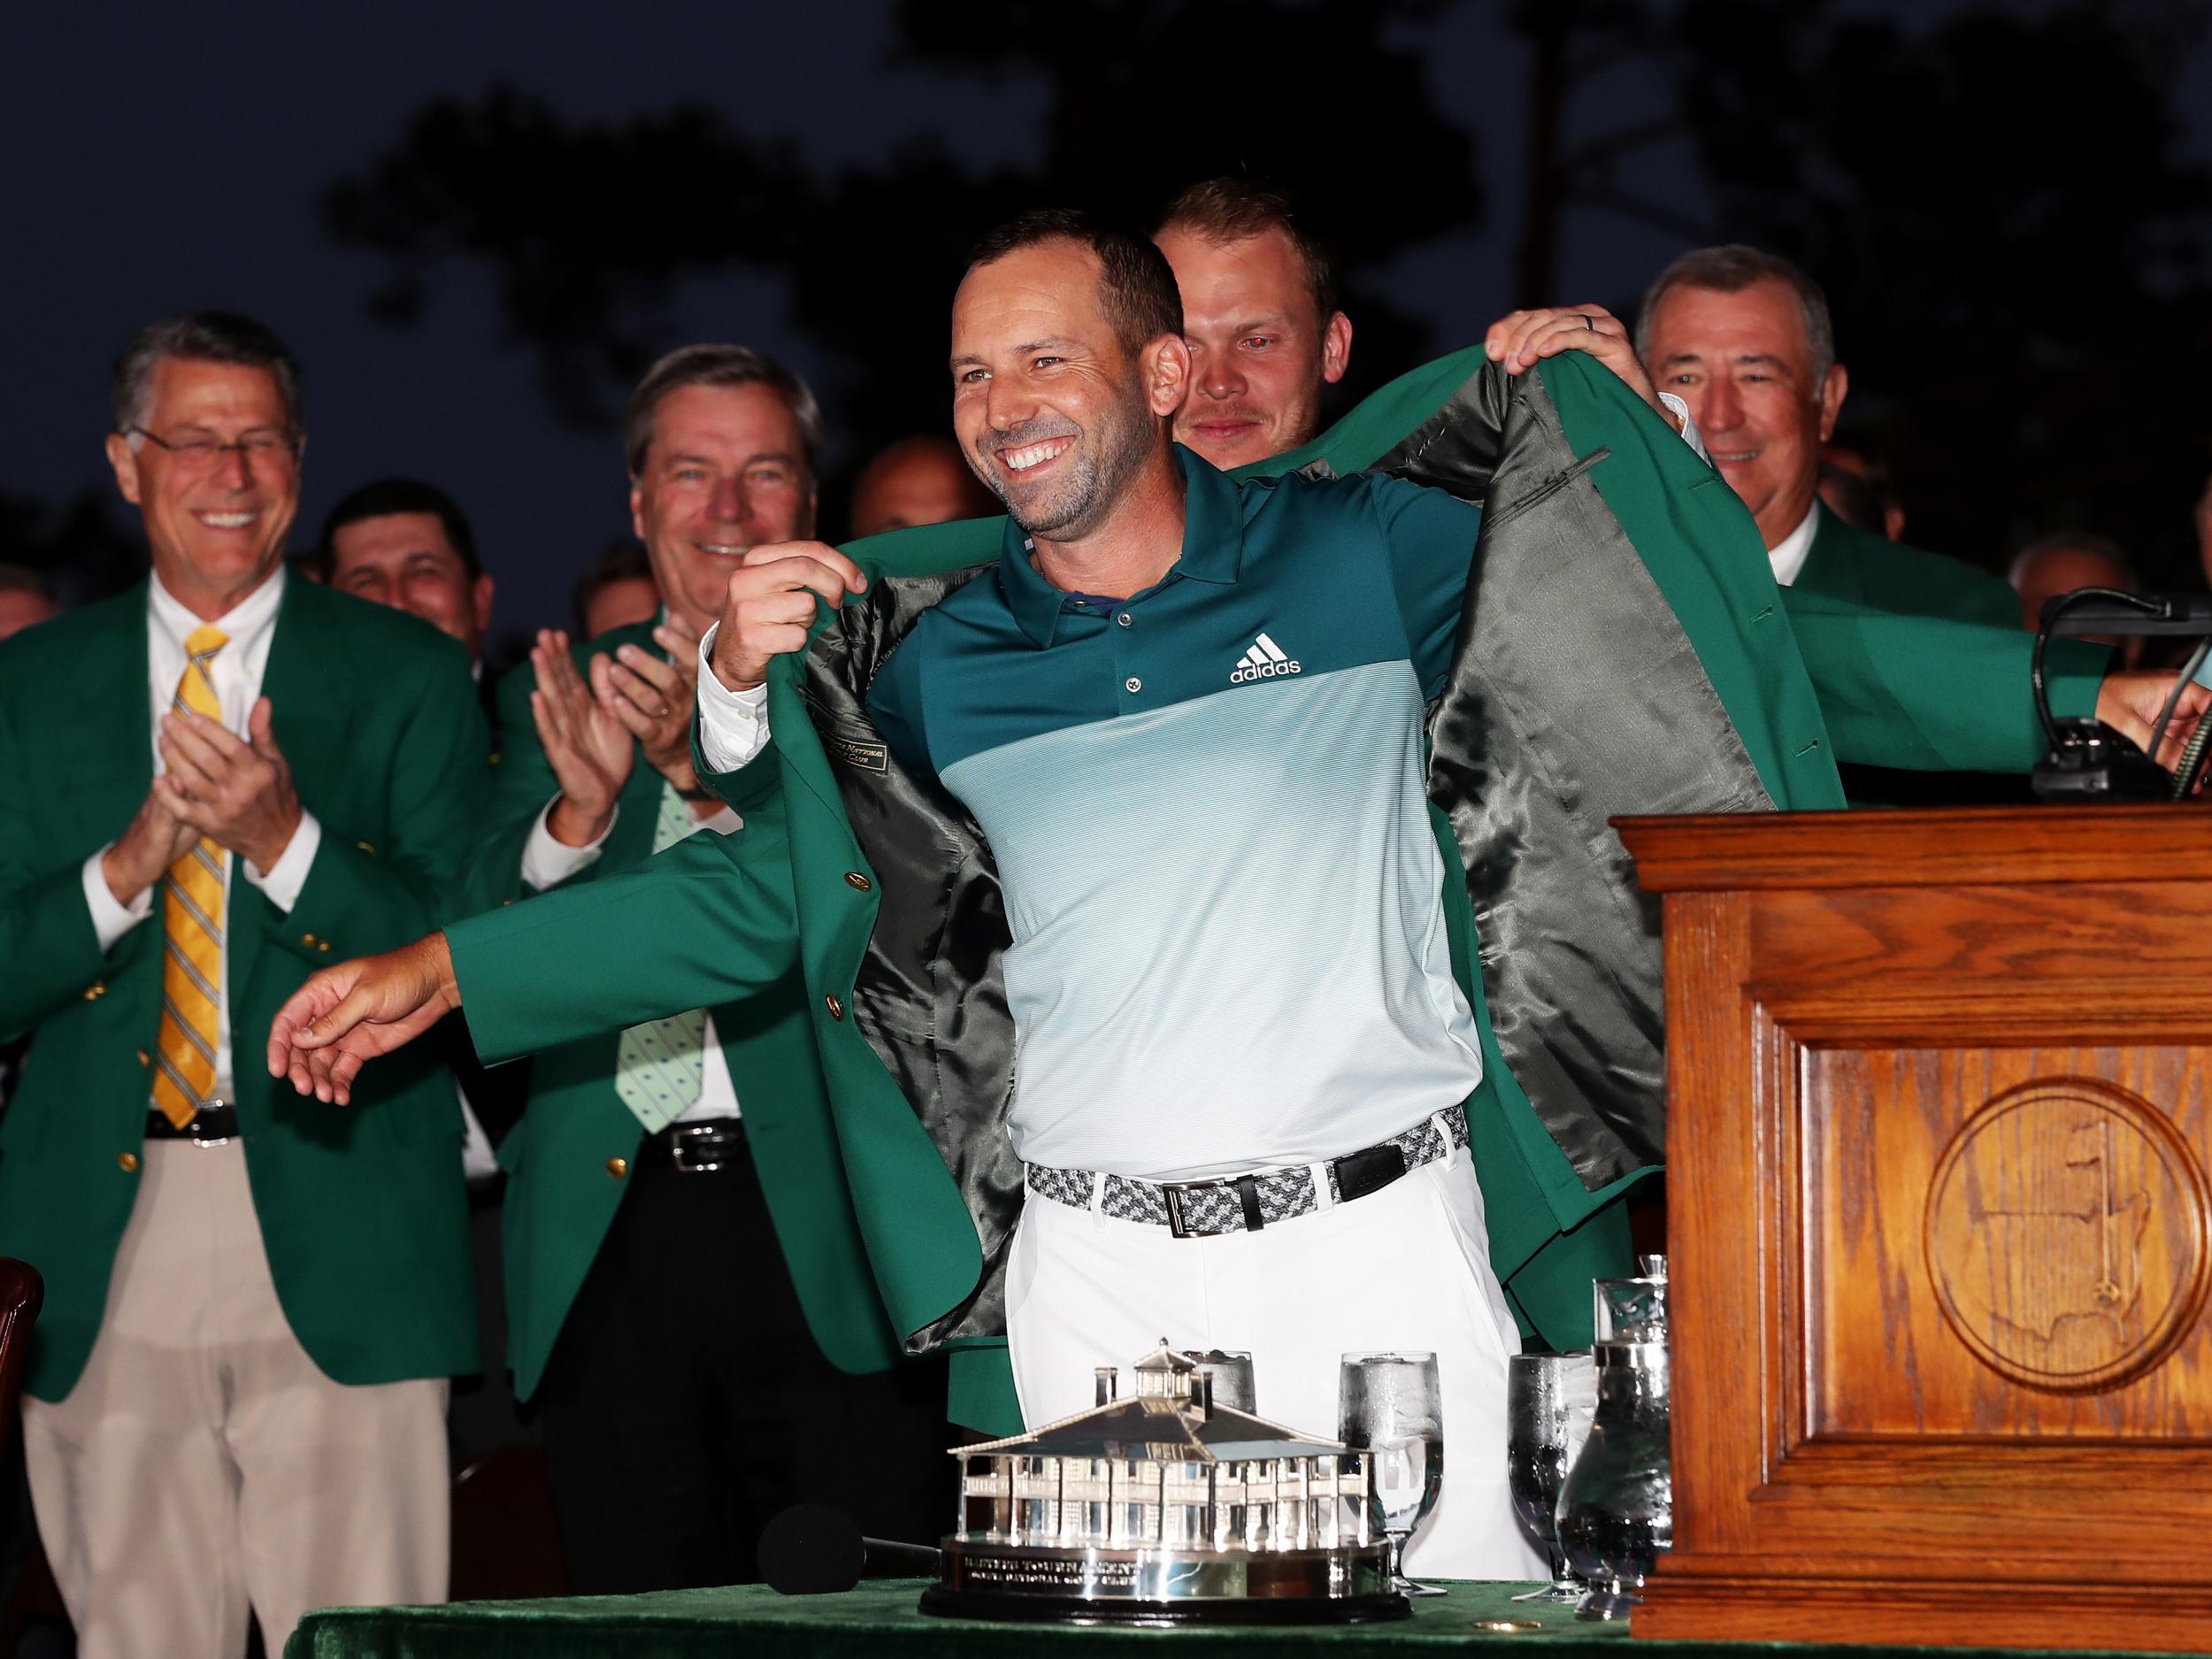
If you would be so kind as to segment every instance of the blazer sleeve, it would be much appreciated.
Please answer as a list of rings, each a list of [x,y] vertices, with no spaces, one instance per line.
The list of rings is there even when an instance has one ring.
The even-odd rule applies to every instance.
[[[1939,618],[1894,615],[1791,587],[1780,593],[1839,760],[1913,770],[2031,771],[2045,752],[2046,741],[2033,703],[2030,676],[2034,637],[2017,628],[1999,628]],[[2054,640],[2047,650],[2046,671],[2052,712],[2059,717],[2093,713],[2111,649],[2073,640]]]
[[[104,958],[84,895],[81,857],[65,860],[58,868],[46,869],[31,811],[32,780],[10,707],[19,701],[0,694],[0,1042],[25,1034],[57,1010],[81,995],[103,972]]]
[[[458,923],[446,931],[465,1013],[480,1058],[488,1064],[694,1009],[733,1002],[776,986],[796,962],[798,926],[780,800],[755,810],[742,835],[693,835],[621,874],[546,893]]]
[[[303,941],[308,934],[329,941],[336,955],[349,956],[389,949],[433,930],[461,909],[461,878],[474,839],[488,745],[488,729],[462,653],[442,651],[424,662],[413,686],[393,686],[390,701],[404,710],[394,733],[388,764],[388,847],[326,832],[297,902],[270,933],[272,940],[319,968],[333,956],[313,953]],[[268,922],[277,921],[273,907],[264,906]]]

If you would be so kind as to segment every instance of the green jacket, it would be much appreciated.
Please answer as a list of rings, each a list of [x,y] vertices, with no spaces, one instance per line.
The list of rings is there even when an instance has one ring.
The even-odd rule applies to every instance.
[[[379,1064],[346,1110],[303,1098],[267,1075],[262,1055],[276,1010],[315,968],[403,943],[440,923],[466,849],[487,743],[465,652],[414,618],[288,577],[262,684],[302,802],[322,824],[321,843],[296,906],[284,915],[243,879],[230,884],[228,974],[237,1105],[256,1210],[280,1303],[302,1346],[329,1376],[349,1385],[467,1372],[477,1364],[466,1213],[454,1082],[428,1044]],[[145,587],[55,619],[0,643],[0,1037],[31,1036],[19,1087],[0,1125],[0,1251],[35,1264],[47,1283],[27,1386],[40,1399],[59,1400],[76,1382],[100,1326],[114,1255],[134,1201],[160,1003],[163,935],[158,909],[102,954],[81,886],[81,864],[127,826],[149,789],[152,770]]]
[[[504,1192],[503,1233],[510,1362],[518,1399],[534,1393],[572,1301],[612,1221],[642,1133],[639,1121],[613,1089],[618,1031],[602,1032],[540,1051],[532,1065],[527,1107],[500,1148],[499,1159],[510,1176]],[[505,677],[499,688],[503,745],[485,820],[488,829],[472,863],[466,890],[469,910],[487,910],[527,896],[519,874],[522,855],[539,815],[560,789],[531,716],[535,671],[526,663]],[[756,1079],[775,1076],[775,1030],[803,1038],[806,1024],[795,973],[784,995],[759,994],[710,1008],[717,1035],[749,1122]],[[561,885],[579,888],[634,870],[650,855],[664,780],[640,755],[619,796],[618,815],[599,857]],[[580,669],[593,655],[611,655],[626,642],[664,659],[648,623],[612,630],[574,650]],[[766,1055],[754,1052],[764,1037],[771,1039]]]
[[[1561,1346],[1587,1341],[1590,1278],[1626,1262],[1618,1194],[1658,1160],[1663,1081],[1656,927],[1604,818],[1614,811],[1840,807],[1835,758],[1876,740],[1928,765],[2027,766],[2037,754],[2024,635],[1877,614],[1818,596],[1778,594],[1751,519],[1727,486],[1606,371],[1571,355],[1517,382],[1465,351],[1386,387],[1313,446],[1257,470],[1391,471],[1486,502],[1453,684],[1437,710],[1431,786],[1448,864],[1455,961],[1481,1025],[1487,1075],[1470,1107],[1494,1265],[1525,1321]],[[919,609],[999,553],[998,519],[902,533],[853,545],[872,588],[770,674],[771,749],[717,785],[748,820],[741,838],[672,849],[631,876],[507,909],[449,931],[457,972],[479,1044],[502,1055],[787,981],[795,933],[810,1027],[772,1076],[741,1083],[764,1186],[815,1335],[833,1360],[853,1370],[887,1365],[903,1348],[953,1347],[955,1417],[985,1429],[1010,1424],[996,1281],[1020,1187],[999,1120],[1010,1080],[974,1056],[994,1022],[989,892],[971,878],[989,858],[950,811],[918,843],[896,768],[855,712],[865,678]],[[2093,650],[2060,664],[2061,703],[2086,707],[2104,657]],[[1598,1045],[1532,1016],[1532,1008],[1564,1008]],[[913,987],[933,975],[953,990],[916,1007]]]
[[[2008,582],[1955,558],[1892,541],[1852,526],[1824,505],[1816,504],[1817,524],[1811,546],[1794,587],[1896,614],[1935,616],[2008,628],[2021,627],[2021,601]]]

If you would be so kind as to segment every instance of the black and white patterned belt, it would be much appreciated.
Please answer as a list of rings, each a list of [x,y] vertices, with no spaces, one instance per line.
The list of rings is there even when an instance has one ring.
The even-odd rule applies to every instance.
[[[1177,1238],[1251,1231],[1318,1210],[1314,1164],[1201,1181],[1158,1183],[1108,1174],[1101,1194],[1097,1171],[1027,1164],[1028,1191],[1074,1208],[1090,1210],[1095,1195],[1105,1216],[1166,1228]],[[1456,1105],[1373,1147],[1320,1164],[1333,1203],[1348,1202],[1386,1187],[1412,1169],[1448,1156],[1453,1148],[1468,1145],[1469,1133],[1464,1110]]]

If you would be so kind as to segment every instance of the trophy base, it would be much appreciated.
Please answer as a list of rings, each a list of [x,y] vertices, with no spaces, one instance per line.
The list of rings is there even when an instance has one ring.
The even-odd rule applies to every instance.
[[[1210,1624],[1356,1624],[1404,1618],[1412,1611],[1408,1598],[1391,1588],[1383,1545],[1274,1552],[1031,1548],[982,1545],[953,1538],[943,1545],[943,1581],[923,1593],[919,1610],[941,1617],[1145,1628]]]

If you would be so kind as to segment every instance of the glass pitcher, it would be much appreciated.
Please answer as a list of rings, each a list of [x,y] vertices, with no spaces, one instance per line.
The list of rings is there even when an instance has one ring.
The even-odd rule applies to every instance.
[[[1588,1439],[1567,1478],[1558,1505],[1558,1537],[1571,1570],[1592,1587],[1576,1609],[1580,1619],[1614,1619],[1627,1616],[1659,1554],[1671,1546],[1671,1512],[1666,1280],[1663,1261],[1646,1277],[1594,1281],[1598,1404]]]

